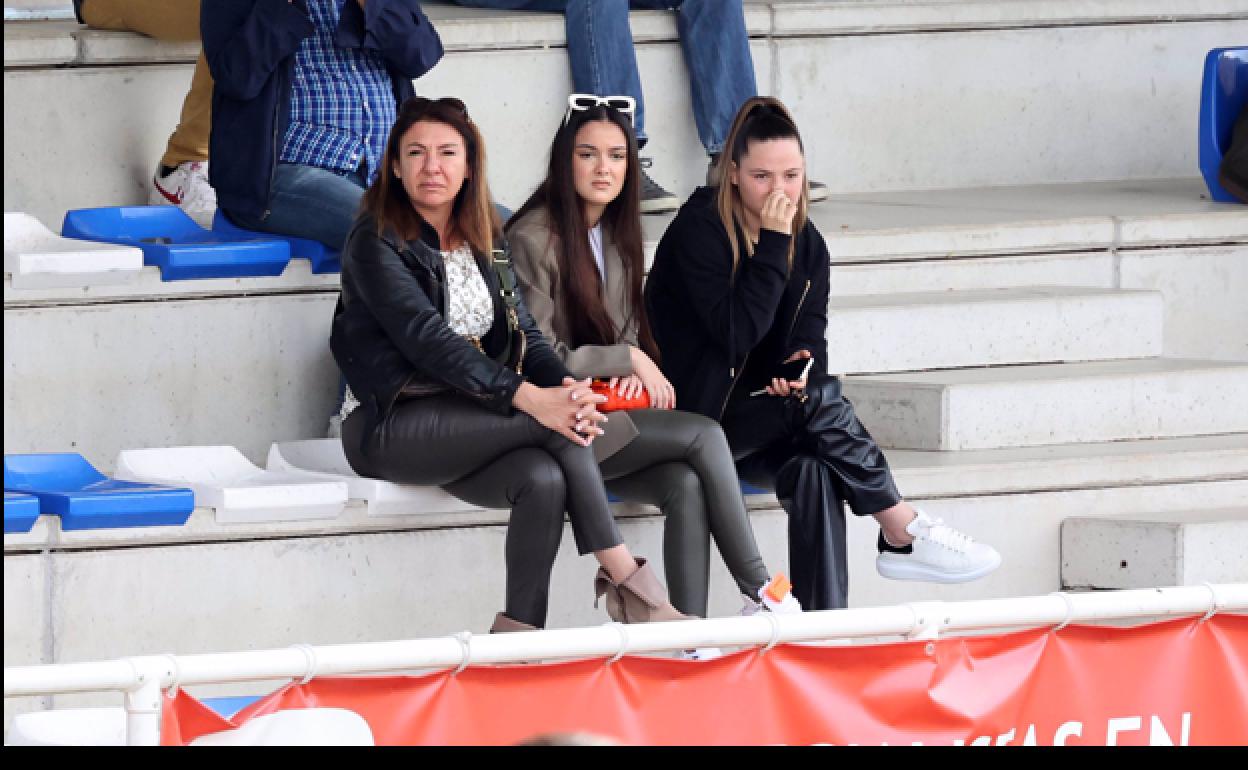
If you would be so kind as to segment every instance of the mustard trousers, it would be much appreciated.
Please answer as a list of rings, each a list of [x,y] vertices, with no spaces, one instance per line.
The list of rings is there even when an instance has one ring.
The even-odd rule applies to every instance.
[[[89,27],[110,30],[132,31],[163,41],[199,41],[200,0],[84,0],[81,9],[82,17]],[[208,157],[213,81],[202,50],[196,63],[190,89],[184,100],[179,123],[170,138],[161,164],[170,168],[189,161],[206,161]]]

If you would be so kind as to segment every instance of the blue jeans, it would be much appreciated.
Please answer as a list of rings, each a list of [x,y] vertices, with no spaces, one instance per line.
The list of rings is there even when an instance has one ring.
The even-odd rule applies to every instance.
[[[550,0],[452,0],[460,5],[485,8],[565,12],[568,53],[576,91],[603,95],[626,94],[637,100],[636,126],[638,138],[645,143],[643,96],[628,18],[629,9],[678,9],[678,27],[685,60],[690,74],[692,104],[699,137],[708,153],[720,153],[736,112],[745,100],[758,94],[741,0]]]
[[[356,215],[367,183],[362,172],[336,172],[306,165],[279,163],[274,170],[268,215],[263,218],[240,216],[230,211],[226,212],[237,225],[252,230],[316,240],[337,251],[341,251]]]
[[[279,163],[274,171],[268,216],[258,219],[226,211],[231,221],[244,229],[316,240],[337,251],[341,251],[357,214],[367,183],[362,172],[336,172],[306,165]],[[504,224],[513,212],[496,201],[494,206]]]

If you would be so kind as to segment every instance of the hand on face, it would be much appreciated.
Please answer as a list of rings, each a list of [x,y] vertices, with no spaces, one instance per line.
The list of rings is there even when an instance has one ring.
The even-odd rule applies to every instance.
[[[797,208],[796,204],[786,193],[783,189],[777,188],[770,193],[764,201],[759,217],[761,228],[787,234],[792,233],[792,224]]]

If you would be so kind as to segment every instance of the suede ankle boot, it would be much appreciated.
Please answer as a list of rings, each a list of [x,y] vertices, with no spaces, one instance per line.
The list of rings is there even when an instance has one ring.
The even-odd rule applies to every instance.
[[[538,630],[536,627],[513,619],[501,612],[496,614],[495,620],[490,630],[490,633],[504,633],[509,632],[532,631]]]
[[[595,578],[595,607],[605,594],[607,600],[606,610],[613,621],[624,623],[681,620],[690,618],[672,607],[665,588],[643,558],[637,558],[638,568],[628,578],[618,584],[614,582],[604,568],[600,567]]]

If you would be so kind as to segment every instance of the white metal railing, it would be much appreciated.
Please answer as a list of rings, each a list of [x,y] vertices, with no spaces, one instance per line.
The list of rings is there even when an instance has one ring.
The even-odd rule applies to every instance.
[[[743,646],[897,636],[913,639],[932,639],[966,632],[1052,625],[1059,628],[1071,622],[1097,622],[1248,611],[1248,583],[1088,593],[1056,593],[1043,596],[955,602],[923,602],[887,607],[784,614],[760,613],[753,616],[632,625],[613,623],[595,627],[477,636],[466,633],[429,639],[312,647],[305,644],[283,649],[214,654],[137,656],[109,662],[53,664],[4,668],[4,697],[34,696],[97,691],[124,692],[127,717],[127,742],[132,745],[156,745],[160,738],[161,690],[186,685],[215,684],[292,678],[306,680],[320,676],[396,672],[418,669],[463,668],[472,664],[493,664],[605,656],[613,660],[627,653],[644,653],[724,646]]]

